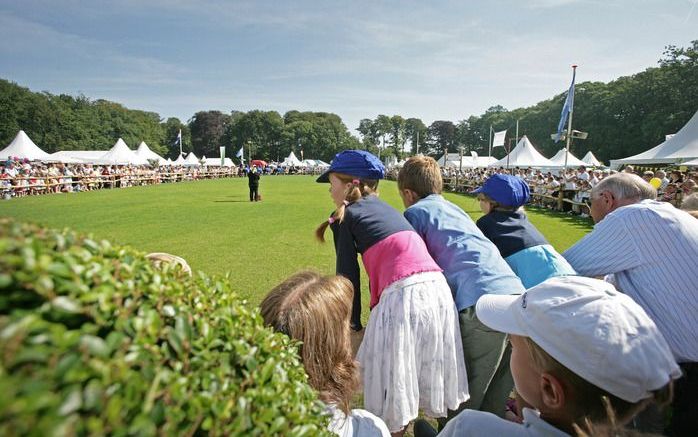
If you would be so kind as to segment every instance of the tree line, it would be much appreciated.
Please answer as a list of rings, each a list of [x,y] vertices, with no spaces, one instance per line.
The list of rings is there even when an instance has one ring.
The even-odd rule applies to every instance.
[[[550,136],[556,129],[566,92],[529,107],[508,110],[500,105],[491,106],[484,114],[457,121],[437,120],[427,126],[421,119],[382,114],[373,119],[362,119],[356,129],[361,137],[354,137],[338,115],[332,113],[289,111],[282,115],[275,111],[199,111],[185,123],[176,118],[162,119],[157,113],[131,109],[107,100],[92,100],[84,96],[56,95],[46,92],[33,92],[12,82],[0,79],[0,145],[7,145],[21,128],[48,153],[63,150],[107,150],[120,137],[133,147],[143,140],[156,152],[174,159],[180,153],[176,138],[181,129],[184,151],[211,157],[219,156],[219,147],[225,146],[230,157],[242,147],[247,157],[279,161],[293,151],[300,157],[329,160],[341,149],[362,148],[382,156],[391,155],[398,158],[419,152],[438,156],[442,151],[487,154],[491,128],[496,131],[507,129],[507,145],[513,148],[517,120],[519,124],[519,136],[526,135],[545,156],[553,156],[564,144],[554,143]],[[579,156],[590,150],[602,161],[636,154],[663,141],[665,134],[674,133],[686,123],[698,108],[698,39],[686,47],[667,46],[656,67],[606,83],[588,82],[576,83],[573,128],[590,133],[587,140],[574,140],[571,151]],[[492,154],[500,158],[507,152],[504,148],[496,148]]]

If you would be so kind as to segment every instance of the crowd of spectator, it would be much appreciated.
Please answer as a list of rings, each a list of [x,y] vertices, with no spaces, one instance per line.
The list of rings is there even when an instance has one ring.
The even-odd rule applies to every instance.
[[[563,211],[584,216],[589,216],[590,195],[592,188],[605,178],[618,172],[610,169],[594,169],[581,166],[555,172],[529,168],[485,168],[467,169],[441,168],[445,184],[452,190],[459,192],[469,192],[481,185],[493,174],[510,174],[522,178],[529,186],[532,195],[530,205],[559,210],[561,204]],[[685,199],[698,191],[698,171],[666,170],[662,169],[637,171],[633,166],[626,166],[621,172],[637,174],[647,181],[657,184],[657,199],[672,204],[679,209]]]

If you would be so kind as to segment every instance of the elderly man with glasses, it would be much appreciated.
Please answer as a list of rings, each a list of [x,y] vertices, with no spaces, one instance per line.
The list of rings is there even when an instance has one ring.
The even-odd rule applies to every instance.
[[[696,393],[698,389],[698,236],[698,221],[687,213],[676,208],[668,203],[656,201],[656,190],[639,176],[628,173],[618,173],[602,180],[592,189],[590,214],[595,223],[595,229],[562,254],[580,275],[593,277],[604,276],[620,290],[633,298],[653,319],[669,344],[676,359],[682,366],[685,376],[678,382],[673,410],[673,427],[698,429]]]

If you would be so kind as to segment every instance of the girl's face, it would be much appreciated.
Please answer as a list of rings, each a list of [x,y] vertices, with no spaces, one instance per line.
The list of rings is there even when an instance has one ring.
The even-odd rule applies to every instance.
[[[488,214],[491,210],[492,206],[490,202],[480,197],[478,197],[480,209],[484,214]]]
[[[330,173],[329,177],[330,187],[329,191],[333,201],[336,207],[339,207],[344,201],[348,192],[351,183],[342,182],[334,173]]]

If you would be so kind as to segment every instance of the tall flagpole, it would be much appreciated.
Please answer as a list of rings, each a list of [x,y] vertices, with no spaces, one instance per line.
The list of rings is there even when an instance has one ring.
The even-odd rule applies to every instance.
[[[178,136],[179,141],[180,153],[180,157],[182,154],[182,141],[181,128],[179,131],[179,138]]]
[[[489,145],[488,153],[488,157],[491,158],[492,139],[492,125],[490,125],[489,136],[489,140],[488,147]]]
[[[564,165],[564,171],[566,174],[568,157],[570,151],[571,135],[572,127],[573,107],[573,103],[569,109],[569,114],[567,131],[566,146],[566,151]],[[573,76],[572,83],[574,84],[575,80],[576,72],[577,65],[572,65],[573,71]],[[572,91],[573,93],[573,88]]]
[[[516,125],[516,130],[515,145],[518,143],[519,127],[519,121],[517,118]]]

